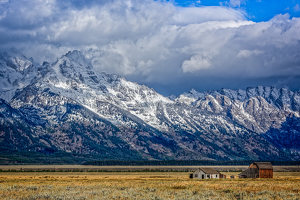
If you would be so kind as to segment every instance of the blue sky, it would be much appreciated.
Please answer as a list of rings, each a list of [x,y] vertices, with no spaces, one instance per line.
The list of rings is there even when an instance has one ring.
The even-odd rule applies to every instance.
[[[184,1],[180,0],[84,0],[0,0],[0,50],[15,48],[40,63],[46,60],[51,62],[71,50],[80,50],[90,59],[96,70],[119,74],[130,80],[147,85],[166,95],[183,93],[193,88],[197,90],[210,90],[224,88],[230,88],[234,89],[262,85],[300,89],[300,0],[197,0]]]
[[[179,6],[230,6],[244,11],[249,19],[258,22],[263,21],[267,21],[279,14],[288,14],[292,17],[300,17],[300,0],[233,0],[229,1],[229,0],[225,1],[213,0],[175,0],[175,4]]]

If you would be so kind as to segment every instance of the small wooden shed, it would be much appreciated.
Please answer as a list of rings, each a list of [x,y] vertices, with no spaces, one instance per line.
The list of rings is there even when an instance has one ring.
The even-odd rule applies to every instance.
[[[216,169],[208,168],[200,168],[198,169],[190,175],[190,178],[203,179],[219,179],[220,177],[220,173],[215,170]]]
[[[251,164],[250,164],[249,168],[241,173],[239,174],[239,178],[273,178],[273,168],[271,162],[255,162]]]

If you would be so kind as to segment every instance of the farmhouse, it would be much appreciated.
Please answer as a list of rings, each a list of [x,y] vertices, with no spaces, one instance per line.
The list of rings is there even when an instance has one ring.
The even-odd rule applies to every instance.
[[[208,168],[200,168],[196,170],[196,171],[191,174],[190,173],[190,178],[205,179],[219,179],[220,177],[220,173],[215,170],[216,169]]]
[[[250,164],[249,168],[241,173],[239,174],[239,178],[273,178],[273,168],[271,163],[269,162],[255,162],[251,164]]]

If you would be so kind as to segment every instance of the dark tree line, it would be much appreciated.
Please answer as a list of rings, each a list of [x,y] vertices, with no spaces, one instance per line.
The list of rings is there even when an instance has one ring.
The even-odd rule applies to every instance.
[[[174,160],[154,161],[146,160],[134,161],[114,160],[103,160],[101,161],[88,161],[83,163],[84,165],[88,165],[109,166],[119,165],[124,166],[149,166],[153,165],[158,166],[184,166],[203,165],[248,165],[255,161],[225,161],[217,161],[197,160]],[[300,165],[300,161],[272,161],[270,162],[274,165]]]

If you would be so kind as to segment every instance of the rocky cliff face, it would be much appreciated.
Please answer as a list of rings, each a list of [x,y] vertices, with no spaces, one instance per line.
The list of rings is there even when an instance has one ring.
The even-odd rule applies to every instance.
[[[6,151],[12,150],[42,152],[66,152],[75,155],[83,155],[95,159],[215,159],[220,160],[253,159],[295,160],[300,158],[299,131],[299,115],[300,101],[299,92],[294,92],[284,88],[278,89],[271,87],[258,87],[245,90],[229,90],[225,89],[201,93],[193,90],[174,99],[170,99],[159,94],[152,89],[129,81],[117,75],[96,72],[88,59],[78,51],[72,51],[63,56],[53,63],[34,64],[33,60],[22,56],[13,56],[2,53],[0,59],[1,72],[0,105],[0,138],[1,148]]]

